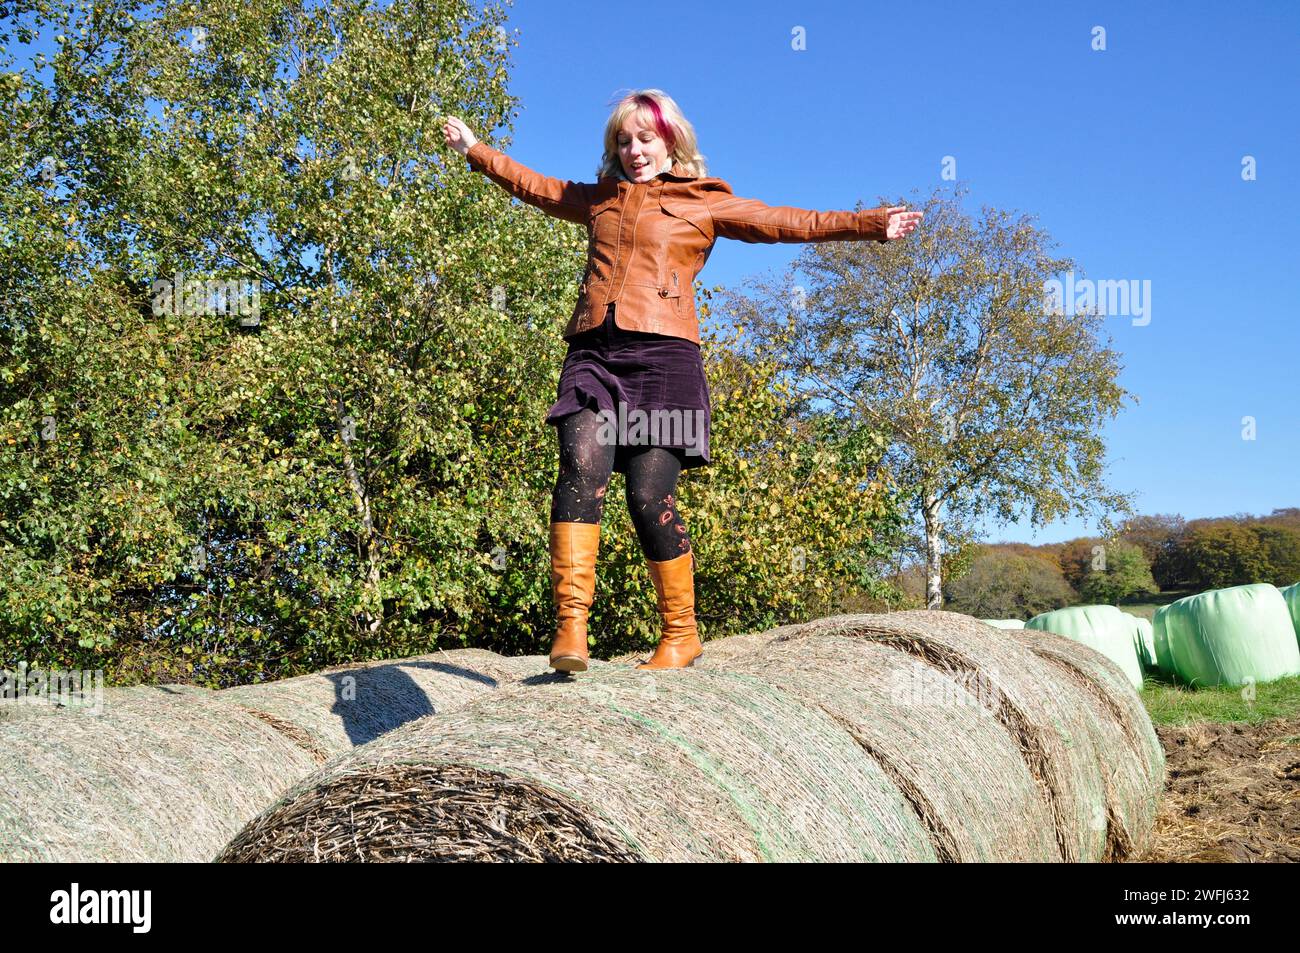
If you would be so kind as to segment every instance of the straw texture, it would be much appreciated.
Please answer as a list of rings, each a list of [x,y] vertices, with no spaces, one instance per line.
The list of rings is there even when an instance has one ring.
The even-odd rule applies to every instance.
[[[1141,854],[1149,844],[1164,784],[1166,764],[1163,747],[1140,697],[1132,689],[1127,675],[1111,658],[1069,638],[1026,630],[1014,634],[1023,637],[1023,644],[1056,670],[1059,682],[1082,690],[1076,700],[1091,713],[1086,722],[1093,736],[1094,748],[1103,756],[1102,775],[1106,787],[1107,849],[1103,859],[1118,859]]]
[[[191,686],[105,687],[101,711],[29,703],[0,703],[0,749],[7,753],[0,771],[0,861],[207,861],[252,818],[297,781],[331,757],[373,739],[407,721],[456,708],[508,684],[547,677],[546,657],[507,658],[484,650],[463,649],[406,659],[339,666],[313,675],[217,691]]]
[[[893,613],[844,615],[811,622],[785,639],[818,634],[841,634],[879,642],[912,656],[940,672],[946,671],[967,682],[985,686],[984,693],[996,716],[1016,742],[1052,818],[1060,859],[1067,862],[1099,860],[1106,854],[1107,829],[1101,755],[1095,748],[1076,694],[1064,693],[1039,658],[1013,638],[1015,630],[998,630],[970,616],[938,610],[913,610]]]
[[[509,688],[441,718],[415,721],[321,768],[248,826],[223,853],[220,860],[443,860],[447,859],[729,861],[836,860],[937,860],[928,833],[890,777],[830,716],[747,674],[700,671],[644,671],[609,665],[568,682]],[[569,819],[562,831],[552,831],[549,818],[557,813]]]
[[[696,661],[693,667],[697,669],[716,667],[726,659],[753,651],[772,639],[778,632],[793,626],[784,626],[778,629],[746,633],[706,640],[702,643],[703,653]],[[653,649],[644,649],[634,652],[625,653],[610,659],[610,664],[634,667],[651,656]]]
[[[440,718],[415,720],[322,766],[254,820],[220,854],[223,861],[382,860],[843,860],[916,861],[1117,859],[1144,842],[1150,827],[1147,808],[1163,783],[1163,764],[1149,748],[1150,725],[1119,670],[1097,652],[1051,634],[1000,631],[967,615],[925,610],[890,614],[839,616],[753,634],[732,650],[708,652],[693,670],[650,672],[613,664],[570,680],[510,686]]]
[[[0,721],[0,749],[6,753],[0,772],[0,861],[205,861],[248,820],[288,786],[316,766],[312,756],[281,733],[255,717],[200,690],[154,690],[107,689],[100,714],[70,709],[59,713],[30,706],[27,713]]]
[[[1059,861],[1051,815],[1016,741],[981,698],[984,688],[887,646],[854,637],[809,633],[772,642],[765,651],[732,659],[728,670],[752,673],[770,679],[785,692],[830,714],[891,777],[928,829],[938,857],[942,861]]]

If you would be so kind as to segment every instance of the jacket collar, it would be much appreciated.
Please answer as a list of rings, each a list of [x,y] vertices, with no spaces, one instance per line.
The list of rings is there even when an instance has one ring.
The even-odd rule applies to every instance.
[[[672,180],[689,181],[698,177],[688,174],[681,170],[680,164],[674,161],[670,171],[657,173],[656,178],[662,178]],[[627,178],[620,165],[615,177],[618,181],[629,182],[632,181]]]

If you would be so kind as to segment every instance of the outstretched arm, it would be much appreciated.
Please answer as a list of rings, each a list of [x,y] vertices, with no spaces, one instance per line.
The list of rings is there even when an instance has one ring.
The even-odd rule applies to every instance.
[[[738,197],[726,192],[716,191],[705,194],[718,236],[754,243],[876,240],[881,243],[904,236],[916,227],[923,213],[906,211],[901,207],[884,207],[855,211],[817,211],[788,206],[771,206],[756,199]]]
[[[593,198],[594,186],[545,176],[514,160],[505,154],[477,140],[462,121],[449,116],[443,129],[447,143],[468,160],[472,168],[486,175],[516,197],[555,217],[585,225],[588,210]]]

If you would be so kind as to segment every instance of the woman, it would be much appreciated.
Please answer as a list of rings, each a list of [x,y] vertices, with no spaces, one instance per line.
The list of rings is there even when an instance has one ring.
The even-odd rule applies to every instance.
[[[750,242],[876,240],[882,242],[903,237],[917,226],[923,214],[895,207],[848,212],[818,212],[735,197],[726,181],[708,176],[693,128],[667,94],[651,89],[630,94],[619,102],[605,126],[603,158],[594,185],[545,177],[480,142],[459,118],[446,118],[445,141],[479,170],[517,197],[554,216],[587,226],[590,239],[587,264],[575,310],[563,334],[569,344],[554,403],[545,418],[559,433],[560,467],[551,502],[550,549],[557,627],[549,662],[556,671],[579,672],[588,669],[587,619],[594,592],[595,566],[606,487],[613,471],[626,475],[627,503],[656,590],[662,622],[660,643],[642,669],[683,668],[703,654],[694,615],[693,550],[674,496],[680,471],[709,463],[710,407],[692,284],[719,236]]]

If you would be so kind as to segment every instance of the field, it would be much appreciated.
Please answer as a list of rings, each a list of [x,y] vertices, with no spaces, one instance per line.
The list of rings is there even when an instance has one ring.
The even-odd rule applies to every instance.
[[[1122,600],[1116,604],[1121,610],[1136,616],[1152,620],[1157,609],[1186,596],[1193,595],[1202,590],[1189,589],[1185,590],[1175,590],[1171,589],[1157,594],[1146,595],[1133,600]]]
[[[1141,693],[1168,758],[1168,779],[1150,849],[1135,861],[1153,862],[1300,862],[1300,677],[1257,686],[1254,697],[1248,700],[1239,689],[1188,690],[1148,677]],[[1119,604],[1122,610],[1151,620],[1159,607],[1195,592],[1170,591]]]
[[[1166,753],[1168,782],[1158,814],[1152,846],[1134,861],[1148,862],[1300,862],[1300,677],[1257,686],[1253,698],[1244,698],[1240,689],[1207,689],[1193,692],[1149,679],[1141,693]]]

